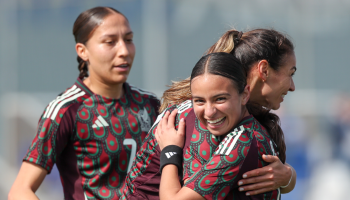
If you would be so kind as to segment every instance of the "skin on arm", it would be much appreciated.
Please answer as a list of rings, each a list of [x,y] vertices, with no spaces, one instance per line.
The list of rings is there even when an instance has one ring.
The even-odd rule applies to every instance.
[[[24,199],[31,200],[35,200],[39,199],[35,194],[36,191],[39,187],[43,181],[47,174],[47,170],[46,170],[38,165],[33,164],[29,162],[24,161],[21,167],[17,177],[10,190],[8,197],[9,200]]]
[[[247,172],[243,174],[243,179],[238,182],[239,185],[243,185],[238,190],[245,192],[250,194],[248,195],[254,195],[274,190],[280,187],[280,186],[284,186],[288,184],[289,180],[291,179],[290,184],[285,188],[280,188],[282,193],[288,193],[294,189],[296,182],[296,172],[293,167],[287,164],[282,163],[277,156],[267,155],[263,155],[263,159],[267,162],[272,163],[267,166]],[[292,171],[293,169],[293,177],[292,175]]]
[[[196,192],[186,187],[181,187],[181,185],[178,176],[178,169],[175,165],[169,164],[163,168],[161,178],[159,194],[160,194],[160,200],[177,200],[175,199],[184,200],[204,200],[206,199]],[[159,123],[155,135],[158,143],[161,150],[165,147],[169,145],[176,145],[183,148],[184,144],[185,127],[185,123],[183,119],[180,120],[178,131],[175,130],[175,117],[177,113],[177,109],[171,112],[166,112],[163,118]]]

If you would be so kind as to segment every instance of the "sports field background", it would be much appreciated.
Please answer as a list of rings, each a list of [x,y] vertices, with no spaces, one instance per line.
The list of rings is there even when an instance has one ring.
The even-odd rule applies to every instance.
[[[65,89],[73,84],[78,74],[72,27],[77,15],[87,9],[98,5],[114,7],[127,16],[134,32],[134,42],[136,46],[136,56],[128,82],[153,92],[160,96],[172,80],[184,79],[190,75],[191,69],[204,52],[227,30],[233,27],[243,31],[255,28],[272,28],[289,34],[294,41],[297,60],[297,71],[294,77],[296,91],[287,95],[279,112],[287,144],[287,160],[298,172],[297,186],[290,194],[282,195],[283,200],[309,199],[314,200],[338,200],[348,199],[348,189],[350,185],[350,59],[350,0],[249,0],[245,1],[233,0],[128,0],[0,0],[0,181],[0,199],[5,199],[21,165],[21,160],[34,136],[37,123],[46,105]],[[38,192],[40,199],[63,199],[62,189],[57,171],[55,169],[44,181]]]

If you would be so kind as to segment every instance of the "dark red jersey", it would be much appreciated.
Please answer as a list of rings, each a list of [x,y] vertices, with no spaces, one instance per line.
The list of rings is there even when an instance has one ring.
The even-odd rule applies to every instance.
[[[276,155],[275,151],[276,146],[264,128],[252,115],[243,119],[237,127],[222,140],[217,148],[209,150],[209,145],[205,142],[198,145],[192,145],[198,141],[197,136],[192,138],[191,144],[186,151],[184,169],[187,173],[185,175],[186,181],[184,186],[189,188],[195,191],[207,199],[233,199],[276,200],[280,199],[280,189],[258,195],[250,196],[246,196],[244,192],[238,191],[238,182],[244,173],[251,170],[265,166],[269,164],[262,159],[262,154],[271,155]],[[211,133],[205,132],[200,138],[210,138]],[[208,157],[206,153],[213,153],[213,155]],[[208,148],[204,149],[206,145]]]
[[[160,157],[160,150],[157,142],[154,135],[157,127],[158,123],[165,113],[167,111],[171,111],[170,112],[176,108],[178,109],[178,113],[176,116],[176,120],[175,124],[177,129],[181,118],[185,118],[186,128],[186,132],[185,149],[190,144],[191,138],[192,133],[195,126],[195,120],[196,118],[192,108],[192,102],[188,100],[179,105],[174,105],[169,107],[162,113],[158,117],[155,123],[151,129],[139,151],[137,153],[131,169],[126,178],[124,185],[120,191],[122,194],[121,198],[122,200],[126,199],[131,200],[135,199],[140,199],[159,200],[159,189],[161,174],[159,173]],[[182,179],[181,175],[178,179]]]
[[[223,143],[231,144],[236,143],[238,138],[233,141],[228,138],[234,138],[235,132],[228,134],[220,144],[221,137],[215,137],[204,127],[196,117],[192,108],[192,104],[189,100],[177,106],[175,105],[170,107],[161,114],[158,117],[145,140],[133,163],[133,167],[127,176],[124,185],[120,191],[122,193],[121,200],[148,199],[159,200],[159,189],[161,174],[159,173],[160,155],[160,150],[154,135],[159,121],[167,110],[171,111],[177,107],[179,111],[177,115],[175,124],[176,129],[181,118],[185,118],[186,128],[185,143],[184,150],[183,177],[179,177],[180,181],[188,179],[186,186],[201,194],[202,194],[191,185],[195,186],[196,178],[201,177],[201,171],[203,167],[212,162],[212,159],[216,159],[219,154],[214,153],[220,148],[220,152],[227,147]],[[256,153],[255,157],[247,156],[245,164],[241,169],[239,177],[242,177],[244,172],[264,166],[268,164],[261,159],[261,154],[273,154],[270,147],[271,142],[267,147],[264,142],[264,150],[260,154]],[[256,127],[255,133],[258,134],[258,130],[263,132],[259,136],[266,137],[269,142],[270,139],[263,128],[251,115],[242,121],[238,126],[248,127],[242,137],[246,137],[248,128]],[[228,199],[233,199],[233,195],[243,195],[246,199],[245,193],[236,191],[237,183],[227,179],[225,191],[228,185],[228,192],[219,194]],[[252,141],[247,139],[246,152],[241,153],[247,153]],[[208,199],[217,198],[216,196],[204,196]],[[223,188],[223,185],[213,186],[217,189]],[[213,189],[208,194],[216,195]],[[234,146],[231,150],[236,150],[238,146]],[[271,193],[265,193],[264,196],[270,196]],[[242,156],[240,161],[245,160]],[[243,140],[239,139],[238,144]],[[257,145],[257,141],[252,143]],[[277,194],[276,191],[271,194]],[[249,163],[253,160],[253,164]],[[234,155],[229,154],[229,157]],[[241,178],[236,178],[236,181]],[[254,134],[250,137],[256,136]]]
[[[137,150],[138,150],[152,125],[156,119],[159,102],[153,94],[125,83],[123,86],[125,93],[120,99],[106,98],[91,92],[79,78],[74,85],[61,94],[47,106],[39,121],[37,133],[26,155],[23,160],[39,165],[44,168],[50,173],[55,162],[60,173],[65,199],[118,199],[118,190],[121,186]]]

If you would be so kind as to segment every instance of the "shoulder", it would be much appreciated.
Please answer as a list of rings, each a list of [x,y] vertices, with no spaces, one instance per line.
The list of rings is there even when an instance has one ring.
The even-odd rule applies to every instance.
[[[87,93],[86,92],[76,85],[74,83],[74,85],[68,88],[63,92],[59,94],[56,98],[49,103],[45,110],[43,114],[42,119],[49,119],[59,121],[67,111],[71,108],[76,106],[77,107],[86,99],[91,95]]]
[[[256,120],[255,119],[255,124],[252,128],[252,136],[256,139],[256,143],[257,147],[262,151],[259,151],[261,155],[263,154],[274,155],[278,155],[278,150],[277,146],[270,136],[266,129]]]
[[[267,131],[264,126],[262,126],[254,117],[253,122],[251,128],[251,130],[252,136],[256,138],[258,140],[256,141],[261,141],[270,140],[270,137]]]
[[[235,128],[233,131],[226,135],[226,136],[221,142],[215,152],[216,154],[220,154],[229,155],[234,149],[238,149],[238,147],[242,145],[246,146],[247,145],[249,146],[253,139],[251,136],[252,131],[251,130],[251,129],[243,125],[239,125],[241,126]]]
[[[126,88],[130,89],[130,93],[135,94],[133,95],[137,94],[141,96],[143,98],[158,99],[156,95],[153,93],[144,89],[142,89],[126,82],[125,85]]]

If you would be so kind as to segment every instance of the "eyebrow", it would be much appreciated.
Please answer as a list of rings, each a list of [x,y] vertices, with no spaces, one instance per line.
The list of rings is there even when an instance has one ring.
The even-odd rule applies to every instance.
[[[296,66],[294,66],[290,69],[293,70],[294,68],[294,72],[298,70],[297,69]]]
[[[215,95],[212,97],[210,98],[215,98],[219,96],[231,96],[231,94],[227,93],[221,93],[216,95]],[[192,96],[192,98],[202,98],[204,97],[196,96]]]
[[[107,35],[102,35],[101,38],[108,37],[115,37],[118,35],[114,34],[105,34]],[[133,35],[133,32],[131,31],[125,34],[126,36],[131,35]]]

